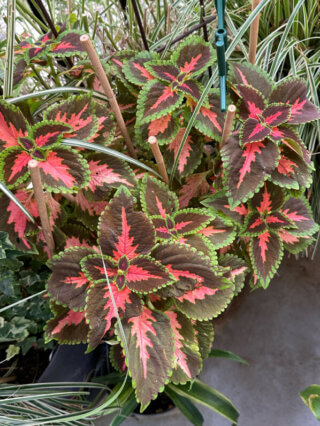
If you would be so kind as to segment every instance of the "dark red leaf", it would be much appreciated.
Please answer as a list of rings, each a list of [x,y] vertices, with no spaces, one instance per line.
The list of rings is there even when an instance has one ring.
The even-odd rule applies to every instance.
[[[250,85],[257,89],[258,91],[262,93],[267,100],[271,94],[273,83],[270,79],[269,75],[262,71],[259,67],[252,65],[249,63],[229,63],[232,68],[232,78],[235,84],[239,84]]]
[[[241,101],[239,109],[240,117],[241,119],[246,120],[249,118],[253,118],[259,121],[259,116],[262,114],[266,107],[266,103],[262,94],[257,90],[253,88],[255,87],[244,85],[237,85],[236,90],[237,94],[241,97]]]
[[[154,244],[154,228],[143,212],[138,212],[134,211],[133,198],[123,189],[112,200],[102,215],[99,224],[99,239],[103,254],[112,257],[117,261],[124,255],[131,259],[140,254],[148,254]]]
[[[27,136],[27,123],[22,114],[20,110],[16,107],[1,100],[0,105],[0,150],[11,147],[18,146],[18,138],[23,136]]]
[[[302,236],[312,235],[318,228],[313,219],[311,209],[307,201],[304,197],[298,198],[290,197],[284,204],[281,209],[281,212],[289,218],[293,223],[295,227],[292,231],[295,235]]]
[[[71,31],[66,31],[60,34],[56,40],[51,44],[49,54],[53,56],[71,56],[75,54],[79,54],[87,51],[85,49],[80,41],[80,36],[84,33],[80,31],[73,30]]]
[[[284,191],[280,188],[271,182],[265,182],[264,186],[259,193],[254,196],[251,201],[252,208],[256,210],[261,214],[268,214],[279,209],[283,205],[284,201]]]
[[[240,138],[241,143],[244,144],[255,142],[263,141],[271,132],[271,129],[264,123],[263,123],[259,120],[253,118],[249,118],[244,124],[244,125],[241,131]]]
[[[47,148],[56,143],[60,141],[64,135],[62,134],[70,132],[72,128],[68,124],[49,121],[47,122],[42,122],[32,127],[32,137],[36,146],[40,148]]]
[[[146,67],[155,78],[171,83],[177,80],[180,73],[179,69],[168,61],[169,62],[163,61],[155,62],[148,63]]]
[[[167,186],[163,183],[149,176],[145,176],[140,195],[143,211],[149,216],[160,216],[164,218],[169,215],[178,210],[179,207],[177,198],[174,192],[168,190]]]
[[[307,98],[307,88],[304,82],[301,80],[293,78],[290,78],[285,81],[281,83],[273,91],[270,97],[270,102],[279,102],[288,104],[290,106],[291,110],[289,121],[290,124],[299,124],[314,120],[320,118],[320,114],[318,108],[310,102]]]
[[[225,115],[220,109],[220,94],[216,90],[214,90],[209,93],[209,107],[205,106],[205,105],[201,107],[196,117],[195,123],[195,127],[203,134],[211,138],[216,138],[221,136],[224,123],[225,119]],[[192,112],[196,104],[193,104],[189,101],[190,106]]]
[[[277,104],[275,105],[271,105],[266,108],[261,115],[262,119],[263,117],[264,123],[268,126],[277,126],[288,121],[288,120],[290,113],[290,107],[286,105]]]
[[[206,180],[207,172],[203,172],[205,173],[200,173],[188,176],[186,179],[185,184],[180,188],[179,203],[181,208],[187,207],[189,203],[192,198],[200,196],[210,191],[210,186]]]

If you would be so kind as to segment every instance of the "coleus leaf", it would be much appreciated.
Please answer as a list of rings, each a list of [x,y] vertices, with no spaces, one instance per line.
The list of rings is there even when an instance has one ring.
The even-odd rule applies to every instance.
[[[81,268],[80,263],[81,259],[96,252],[92,249],[84,247],[71,247],[60,254],[55,256],[52,261],[52,274],[48,284],[48,292],[58,303],[65,305],[74,310],[83,310],[86,303],[87,289],[91,284],[88,279],[84,274]]]
[[[112,55],[109,60],[112,65],[112,66],[116,72],[116,75],[119,77],[124,81],[126,81],[126,77],[124,73],[123,72],[123,68],[125,61],[132,59],[136,54],[134,51],[126,50],[121,50]]]
[[[43,184],[43,187],[52,192],[72,192],[76,189],[84,186],[88,183],[89,177],[89,167],[83,158],[74,150],[64,148],[60,148],[48,153],[46,160],[38,163]]]
[[[270,133],[271,131],[267,126],[263,124],[258,120],[253,118],[249,118],[244,124],[243,128],[241,129],[240,138],[240,142],[243,144],[247,144],[260,141],[262,142]]]
[[[164,81],[164,82],[173,83],[174,81],[178,81],[178,79],[180,72],[178,68],[174,65],[173,65],[171,61],[152,61],[146,64],[146,69],[150,72],[153,77]]]
[[[312,181],[311,167],[307,164],[305,162],[303,158],[286,145],[282,145],[280,148],[281,156],[278,164],[276,168],[271,175],[271,180],[278,185],[290,189],[298,189],[301,187],[307,188],[311,185]]]
[[[229,219],[234,223],[238,224],[242,224],[245,218],[248,213],[248,209],[243,203],[236,207],[232,209],[229,204],[228,198],[225,196],[224,192],[219,192],[211,196],[200,202],[205,206],[211,210],[223,219],[225,218]]]
[[[187,207],[191,199],[195,197],[198,197],[209,192],[211,187],[207,181],[206,176],[207,178],[207,172],[199,173],[191,175],[186,177],[185,184],[181,187],[179,195],[179,204],[181,208]]]
[[[117,261],[124,255],[130,260],[140,254],[148,254],[154,245],[154,229],[151,223],[144,213],[134,211],[133,197],[123,188],[113,198],[106,209],[100,217],[99,226],[99,241],[104,255],[110,256]]]
[[[45,333],[49,339],[56,339],[61,344],[71,344],[86,343],[89,329],[88,325],[85,318],[85,313],[80,311],[74,311],[60,305],[54,304],[51,308],[56,316],[50,320],[47,324],[45,328]]]
[[[205,227],[213,217],[209,214],[199,209],[185,209],[177,212],[170,217],[162,218],[164,217],[155,217],[151,219],[155,227],[156,235],[160,238],[167,239],[174,238],[179,239],[179,235],[185,235],[195,233]]]
[[[250,242],[250,258],[255,272],[259,278],[262,286],[266,288],[277,270],[283,255],[283,243],[277,234],[268,230],[253,238]]]
[[[280,188],[276,185],[269,181],[265,182],[263,188],[258,192],[260,193],[255,194],[251,201],[251,205],[254,210],[257,210],[260,214],[265,215],[277,210],[283,205],[285,199],[284,196],[284,192],[282,188]]]
[[[116,276],[118,267],[117,262],[111,258],[107,256],[103,256],[104,264],[102,260],[101,255],[97,253],[83,257],[80,262],[81,266],[81,269],[90,282],[94,283],[99,282],[105,278],[105,270],[106,270],[109,278],[112,279]]]
[[[44,55],[48,53],[48,45],[38,44],[39,45],[35,44],[37,45],[32,46],[25,51],[24,58],[27,63],[30,63],[30,61],[37,59]]]
[[[240,119],[245,120],[251,118],[258,120],[260,115],[262,114],[266,107],[266,101],[262,94],[252,86],[248,85],[240,84],[242,85],[237,85],[235,89],[237,94],[242,98],[239,105],[239,113]]]
[[[125,357],[123,353],[123,350],[120,344],[116,345],[111,346],[109,354],[109,358],[112,366],[115,370],[121,373],[125,372],[127,368],[126,365],[125,361]]]
[[[86,317],[88,321],[90,329],[88,340],[90,348],[94,348],[99,344],[106,333],[110,330],[113,319],[117,318],[117,313],[115,310],[110,292],[105,278],[97,282],[91,287],[88,293],[86,308]],[[123,317],[129,318],[140,314],[142,310],[142,305],[139,295],[132,293],[126,286],[123,290],[119,291],[115,283],[111,281],[110,285],[114,301],[120,316]]]
[[[201,139],[198,135],[193,134],[189,134],[184,145],[180,155],[177,170],[177,174],[181,177],[191,174],[196,168],[199,164],[203,153]],[[164,159],[167,166],[168,171],[170,171],[174,163],[176,157],[184,134],[186,129],[183,127],[179,129],[178,133],[172,142],[168,145],[167,149],[164,154]]]
[[[136,400],[141,403],[141,410],[142,412],[153,398],[154,400],[158,393],[162,391],[168,379],[172,369],[174,349],[174,342],[172,334],[172,330],[169,319],[165,314],[143,307],[142,313],[138,316],[133,317],[129,319],[125,318],[121,321],[127,343],[129,353],[126,356],[126,362],[132,378],[132,382],[133,386],[136,390]],[[119,329],[119,325],[117,325],[116,331],[123,348],[124,344]]]
[[[300,124],[315,120],[320,118],[320,113],[317,107],[310,102],[307,98],[307,89],[306,85],[302,80],[294,78],[288,78],[274,89],[270,97],[270,102],[278,102],[285,103],[290,106],[290,116],[288,122],[291,124]]]
[[[28,162],[33,158],[30,154],[26,152],[21,150],[19,146],[19,148],[8,148],[3,151],[0,156],[0,168],[1,178],[9,188],[17,187],[20,183],[26,180],[28,176]],[[29,140],[30,144],[32,142]]]
[[[251,85],[260,92],[264,97],[268,99],[272,91],[273,87],[273,83],[269,75],[257,66],[249,63],[230,63],[231,70],[232,74],[232,79],[233,83],[237,85],[242,84],[249,86]]]
[[[217,276],[211,263],[207,258],[200,255],[194,250],[188,246],[175,243],[159,244],[152,252],[152,256],[166,266],[171,273],[180,284],[184,282],[187,284],[193,283],[194,288],[186,292],[182,295],[174,299],[176,307],[188,317],[197,320],[206,320],[219,315],[226,307],[233,296],[233,288],[231,283],[224,278]],[[172,284],[168,289],[174,288],[177,284]]]
[[[221,148],[221,153],[225,174],[225,182],[227,186],[230,199],[231,208],[235,207],[241,202],[245,202],[260,188],[276,167],[279,161],[279,153],[278,149],[274,143],[268,140],[246,144],[243,148],[240,147],[238,138],[233,137]]]
[[[74,55],[76,55],[87,52],[86,51],[82,44],[80,40],[80,36],[85,33],[81,31],[74,30],[70,31],[65,31],[58,36],[56,40],[50,45],[50,49],[47,54],[56,57],[68,57]]]
[[[179,68],[180,72],[193,77],[202,73],[206,71],[209,66],[213,64],[216,56],[214,51],[210,43],[205,42],[202,37],[198,36],[192,36],[185,39],[179,46],[177,50],[172,54],[171,59],[177,66]]]
[[[211,351],[212,346],[214,339],[214,330],[213,326],[212,321],[192,321],[194,325],[194,329],[198,343],[200,354],[202,360],[207,359]]]
[[[126,163],[114,157],[112,157],[101,153],[97,154],[93,154],[86,157],[90,172],[90,180],[88,185],[83,189],[84,193],[87,198],[99,201],[100,200],[104,200],[108,194],[111,188],[117,188],[122,185],[124,185],[130,188],[134,188],[136,181],[133,173]]]
[[[173,140],[177,133],[179,129],[179,122],[177,118],[172,114],[167,114],[159,118],[153,120],[149,123],[146,123],[140,126],[140,125],[136,126],[136,135],[140,143],[145,146],[147,141],[150,136],[155,136],[159,144],[168,144]]]
[[[314,237],[308,236],[303,236],[301,237],[294,234],[294,231],[292,232],[289,230],[282,229],[284,230],[279,230],[278,234],[280,238],[283,242],[284,244],[284,248],[291,253],[296,254],[303,251],[315,241]]]
[[[116,129],[116,125],[113,114],[111,114],[107,107],[103,103],[94,102],[94,114],[98,121],[98,129],[88,141],[91,142],[100,144],[107,145],[111,142],[114,135]]]
[[[198,82],[193,80],[186,80],[188,81],[179,82],[175,82],[172,84],[172,88],[177,90],[183,93],[185,97],[191,97],[196,103],[200,99],[203,89],[202,85]]]
[[[224,123],[224,113],[220,109],[220,96],[217,90],[212,90],[208,96],[209,102],[209,106],[201,106],[195,120],[194,125],[201,133],[210,138],[218,139],[219,140],[221,136]],[[191,111],[193,111],[195,104],[189,101],[189,104],[191,108]]]
[[[47,148],[61,141],[65,134],[71,131],[71,126],[65,123],[61,123],[52,121],[48,121],[46,122],[41,122],[33,126],[30,136],[34,141],[34,144],[39,148]]]
[[[19,84],[23,79],[27,70],[27,64],[24,58],[20,58],[15,64],[13,75],[13,85],[15,86]]]
[[[286,216],[292,221],[294,225],[294,229],[288,231],[295,235],[300,236],[309,236],[315,233],[318,229],[318,225],[314,221],[312,217],[312,212],[310,207],[307,201],[304,197],[296,198],[290,197],[284,204],[281,208],[281,212]]]
[[[154,79],[153,75],[151,75],[145,65],[150,61],[155,60],[159,58],[159,54],[155,52],[149,51],[144,51],[139,53],[131,59],[124,61],[124,66],[123,64],[122,70],[125,76],[131,83],[136,85],[141,86],[145,84],[149,81]]]
[[[36,231],[37,225],[32,223],[16,204],[3,194],[0,199],[2,208],[0,218],[0,229],[7,232],[12,243],[18,248],[22,250],[29,250],[33,247],[31,243],[27,238],[28,233]],[[13,195],[18,199],[34,218],[39,217],[39,214],[36,202],[31,191],[20,189]]]
[[[47,110],[44,115],[44,119],[62,122],[70,125],[73,130],[71,134],[67,134],[69,138],[76,138],[82,140],[86,140],[91,138],[95,134],[98,129],[98,121],[94,115],[94,107],[89,94],[85,94],[69,98],[58,105],[55,105]]]
[[[244,259],[238,257],[233,254],[228,253],[219,257],[219,264],[224,267],[228,267],[229,269],[228,273],[226,274],[227,278],[233,282],[235,286],[235,296],[239,294],[244,286],[245,282],[245,278],[249,270],[248,264],[246,263]]]
[[[223,219],[216,217],[215,219],[211,220],[209,224],[203,229],[199,230],[199,233],[209,239],[211,244],[214,249],[218,249],[226,246],[232,243],[235,238],[237,233],[235,227],[231,221],[227,219]]]
[[[170,381],[176,384],[181,383],[183,384],[195,378],[199,373],[202,366],[202,362],[196,337],[196,334],[191,320],[184,316],[181,312],[171,310],[164,313],[169,317],[170,323],[174,336],[174,360],[172,376],[171,376]]]
[[[193,234],[181,236],[180,237],[177,241],[182,244],[184,244],[188,245],[197,250],[197,252],[206,256],[210,259],[212,264],[216,264],[217,263],[217,259],[215,250],[209,239],[203,235],[199,233],[195,234]]]
[[[28,131],[28,126],[26,121],[23,115],[20,110],[16,107],[10,104],[0,100],[0,151],[6,148],[18,146],[18,138],[27,135]]]
[[[140,195],[142,207],[145,214],[149,216],[160,216],[164,218],[178,210],[179,206],[177,197],[173,191],[169,191],[166,185],[158,180],[150,176],[146,176],[143,181]]]
[[[145,85],[139,93],[137,113],[137,120],[142,124],[152,121],[170,113],[176,109],[181,105],[183,98],[182,94],[175,91],[169,86],[159,81],[151,81]]]
[[[86,217],[89,223],[84,223],[91,229],[94,223],[93,229],[96,229],[97,219],[90,216],[97,216],[101,214],[104,210],[108,203],[107,201],[91,201],[86,198],[82,190],[79,190],[74,198],[76,205],[76,215],[86,222]]]
[[[301,157],[302,157],[306,164],[312,167],[312,163],[310,157],[310,153],[307,149],[304,143],[301,139],[297,133],[290,128],[285,126],[281,126],[281,142]],[[271,137],[271,135],[268,136]]]

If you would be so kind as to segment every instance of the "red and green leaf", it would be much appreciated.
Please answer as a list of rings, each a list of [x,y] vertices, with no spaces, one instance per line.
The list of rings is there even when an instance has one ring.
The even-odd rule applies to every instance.
[[[168,114],[156,119],[152,120],[150,123],[146,123],[140,126],[140,125],[136,126],[136,136],[141,144],[145,146],[147,141],[150,136],[155,136],[159,144],[168,144],[173,140],[177,133],[179,129],[179,122],[177,118],[172,114]]]
[[[134,211],[134,205],[132,196],[123,188],[114,197],[100,218],[99,227],[99,241],[104,255],[110,256],[117,261],[123,256],[127,256],[129,260],[140,254],[148,254],[155,243],[154,237],[155,237],[154,229],[151,223],[144,213]]]
[[[190,175],[196,168],[199,164],[203,153],[201,139],[198,135],[193,134],[189,134],[183,147],[179,159],[177,169],[177,174],[181,177],[186,175]],[[183,127],[179,129],[179,130],[177,135],[172,142],[168,145],[167,149],[164,154],[164,159],[167,166],[168,171],[170,171],[176,158],[182,139],[186,129]]]
[[[243,148],[240,147],[238,139],[234,137],[229,139],[228,143],[222,147],[221,152],[225,174],[225,180],[228,190],[228,194],[230,197],[231,207],[237,206],[241,202],[245,202],[262,186],[264,181],[269,177],[278,164],[279,158],[279,152],[277,147],[272,141],[263,141],[246,144]]]
[[[267,287],[271,279],[277,271],[283,255],[283,244],[278,235],[268,230],[267,231],[255,237],[253,237],[250,243],[250,258],[255,272],[259,278],[261,285],[265,288]]]
[[[89,167],[85,160],[74,150],[64,148],[60,148],[48,153],[45,161],[41,161],[38,163],[43,184],[43,187],[52,192],[71,192],[84,186],[89,182]]]
[[[104,256],[104,265],[100,254],[91,254],[81,259],[81,268],[84,274],[88,279],[90,281],[95,283],[103,279],[106,279],[106,274],[105,269],[109,278],[112,279],[116,276],[118,269],[117,263],[111,258],[107,256]]]
[[[242,84],[252,86],[260,92],[264,97],[268,99],[272,91],[273,86],[273,82],[270,80],[270,76],[265,72],[261,70],[258,66],[253,65],[249,63],[230,63],[231,68],[232,72],[232,79],[235,85]]]
[[[153,398],[154,400],[158,393],[162,391],[170,375],[172,369],[174,350],[174,342],[171,325],[168,317],[164,314],[144,307],[142,313],[138,316],[123,319],[122,323],[129,353],[126,357],[126,362],[132,378],[132,382],[133,386],[136,390],[136,400],[141,403],[141,411],[143,411]],[[119,330],[119,326],[116,327],[118,338],[122,340]],[[121,341],[123,348],[125,342]]]
[[[229,271],[225,275],[228,279],[234,283],[235,287],[235,296],[239,294],[244,286],[245,282],[245,278],[248,272],[249,272],[249,268],[245,260],[238,257],[232,254],[226,254],[219,257],[219,263],[221,266],[229,268]]]
[[[137,119],[141,124],[146,123],[159,118],[170,113],[179,107],[183,100],[183,96],[175,91],[169,86],[159,81],[151,81],[144,86],[140,92],[138,100]]]
[[[88,185],[84,188],[84,192],[87,197],[98,201],[100,200],[104,200],[108,194],[111,188],[118,188],[121,184],[133,189],[136,183],[134,175],[130,168],[122,161],[114,157],[113,157],[100,153],[90,155],[87,159],[90,172],[90,180]]]
[[[291,220],[294,225],[294,229],[288,231],[298,236],[309,236],[315,233],[318,229],[318,225],[314,222],[311,209],[307,201],[304,197],[296,198],[290,197],[284,204],[281,209],[281,212]]]
[[[271,180],[278,185],[290,189],[299,189],[301,186],[306,188],[310,186],[312,182],[312,177],[311,168],[309,164],[305,162],[303,158],[285,144],[280,147],[281,156],[278,165],[271,175]]]
[[[68,124],[73,130],[71,134],[67,134],[69,138],[75,138],[83,140],[89,139],[98,131],[98,119],[95,118],[93,105],[90,95],[85,94],[69,98],[58,105],[55,105],[47,110],[43,117],[48,120],[52,120]]]
[[[248,209],[243,203],[236,207],[231,210],[228,199],[225,195],[223,191],[218,193],[213,195],[205,199],[202,204],[211,210],[224,220],[225,218],[229,219],[234,223],[239,224],[243,224],[243,222],[248,213]]]
[[[149,216],[160,216],[164,218],[178,210],[179,206],[177,198],[174,192],[170,191],[166,185],[158,180],[147,175],[144,179],[140,195],[141,202],[144,213]]]
[[[28,132],[28,126],[26,121],[23,115],[20,110],[16,107],[1,100],[0,105],[0,151],[6,148],[18,146],[18,138],[20,137],[27,136]]]
[[[204,359],[208,358],[209,355],[211,351],[212,346],[214,339],[214,331],[212,323],[212,321],[193,321],[195,334],[196,334],[196,338],[198,342],[199,349],[201,358],[204,360]]]
[[[151,51],[145,51],[138,53],[135,57],[123,62],[124,64],[122,70],[125,76],[131,83],[136,85],[141,86],[145,84],[149,81],[154,79],[154,76],[150,74],[149,70],[146,66],[146,64],[153,60],[157,59],[160,56],[156,53]]]
[[[241,129],[240,136],[240,141],[243,145],[251,143],[261,141],[262,143],[264,139],[271,133],[271,129],[264,123],[257,119],[251,118],[249,118],[244,124],[243,128]]]
[[[203,229],[198,232],[207,238],[210,242],[212,246],[215,250],[226,246],[232,243],[236,236],[236,229],[230,220],[226,219],[227,218],[222,219],[218,217],[214,218],[216,219],[211,220],[209,224]]]
[[[105,278],[94,284],[90,289],[88,293],[86,309],[86,315],[90,329],[88,340],[90,348],[95,348],[100,343],[104,336],[110,329],[113,324],[113,320],[117,318],[117,313],[112,301],[112,295],[118,310],[118,314],[123,318],[124,316],[129,318],[140,314],[142,309],[141,299],[138,295],[133,293],[126,287],[120,292],[112,280],[110,284],[112,294],[111,295]]]
[[[290,115],[290,108],[288,105],[280,104],[269,104],[269,106],[265,109],[261,115],[261,118],[265,124],[271,127],[279,126],[280,125],[288,121],[288,119]]]
[[[202,37],[198,36],[192,36],[185,39],[185,41],[181,43],[176,51],[172,54],[171,59],[177,66],[179,68],[180,72],[193,77],[202,73],[206,71],[208,67],[212,65],[215,59],[216,55],[210,43],[205,42]]]
[[[123,69],[124,63],[128,60],[132,59],[136,54],[134,51],[126,50],[121,50],[113,54],[109,60],[117,76],[118,77],[119,77],[124,81],[126,81],[126,77],[123,72]]]
[[[148,293],[153,292],[167,285],[172,283],[174,279],[173,277],[166,268],[148,256],[141,256],[141,255],[130,261],[130,264],[126,272],[125,279],[125,285],[131,290],[135,292],[142,293]]]
[[[28,176],[28,163],[32,158],[32,156],[26,152],[21,150],[19,146],[19,148],[8,148],[4,150],[0,156],[0,174],[1,178],[10,189],[17,186],[22,182],[26,180]]]
[[[50,44],[50,49],[48,54],[55,57],[68,57],[74,55],[78,55],[86,52],[86,51],[82,44],[80,40],[80,36],[85,33],[81,31],[71,30],[73,31],[66,31],[60,34],[54,42]]]
[[[240,119],[245,120],[252,118],[258,120],[260,115],[262,114],[266,107],[266,103],[265,99],[260,91],[249,85],[240,84],[236,86],[235,90],[239,97],[240,95],[241,101],[239,107],[239,111]]]
[[[55,317],[50,320],[45,327],[45,331],[48,338],[57,340],[61,344],[69,344],[86,343],[89,329],[87,322],[86,324],[85,314],[84,312],[74,311],[59,305],[55,304],[52,308],[55,315]]]
[[[287,104],[290,108],[290,116],[288,122],[291,124],[300,124],[315,120],[320,118],[320,113],[318,108],[307,99],[307,89],[306,85],[302,80],[294,78],[289,78],[278,85],[273,91],[270,97],[270,102],[279,102]]]
[[[25,51],[24,58],[27,63],[30,63],[30,61],[40,58],[42,56],[46,55],[48,52],[48,47],[45,43],[44,45],[39,43],[39,44],[32,46]]]
[[[173,65],[171,61],[152,61],[147,64],[146,67],[153,77],[154,78],[161,80],[165,81],[163,82],[173,83],[174,81],[178,81],[178,79],[180,72],[178,68],[174,65]]]
[[[172,84],[172,88],[176,89],[184,94],[185,97],[191,97],[196,103],[200,99],[203,89],[202,85],[198,82],[194,80],[189,80],[181,82],[175,82]]]
[[[7,197],[2,195],[0,199],[1,203],[0,227],[1,230],[8,232],[11,242],[18,248],[22,250],[28,250],[32,249],[32,244],[28,239],[28,234],[37,230],[37,225],[33,224],[14,202]],[[38,218],[39,214],[36,202],[33,196],[33,192],[31,191],[19,189],[14,195],[18,199],[34,218]]]
[[[222,134],[223,126],[224,126],[225,114],[221,112],[220,105],[220,96],[217,90],[212,90],[209,94],[209,106],[202,106],[197,114],[196,119],[194,125],[203,135],[219,140]],[[191,103],[190,107],[192,112],[194,108],[195,104]]]
[[[89,142],[98,143],[98,144],[107,145],[111,142],[115,132],[116,128],[116,124],[113,116],[105,105],[101,103],[94,102],[94,114],[98,121],[98,129],[89,140]]]
[[[255,194],[251,201],[252,208],[258,212],[263,215],[267,215],[274,211],[278,210],[282,206],[284,202],[284,191],[276,185],[269,181],[267,181],[262,188],[259,193]]]
[[[39,148],[47,148],[61,141],[65,134],[71,131],[73,129],[68,124],[51,121],[41,122],[32,127],[32,131],[30,136],[34,141],[35,145]]]
[[[174,336],[174,360],[172,376],[171,376],[170,381],[177,384],[182,383],[183,384],[194,379],[200,372],[202,365],[201,357],[199,351],[199,347],[197,342],[196,335],[193,325],[190,319],[186,318],[182,313],[170,310],[164,313],[169,317],[170,323]]]
[[[85,257],[96,252],[92,249],[83,247],[72,247],[60,254],[55,256],[52,261],[52,274],[48,284],[48,293],[59,303],[65,305],[74,310],[83,310],[86,303],[87,289],[91,284],[87,277],[84,274],[80,265],[80,261]]]
[[[193,290],[187,291],[180,297],[176,297],[174,301],[177,308],[188,317],[195,320],[208,320],[216,317],[222,313],[226,308],[228,306],[234,295],[234,287],[230,280],[214,275],[214,281],[208,286],[203,284],[205,283],[198,282]]]
[[[280,237],[284,244],[284,248],[291,253],[296,254],[305,250],[313,243],[314,243],[315,239],[313,237],[309,236],[303,236],[301,237],[294,234],[294,230],[292,233],[288,230],[280,230],[278,233],[279,237]]]

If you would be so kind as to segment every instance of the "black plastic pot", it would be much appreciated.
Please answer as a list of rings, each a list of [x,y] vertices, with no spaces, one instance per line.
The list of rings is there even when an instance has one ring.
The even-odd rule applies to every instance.
[[[77,344],[75,345],[57,345],[51,355],[49,364],[41,376],[38,381],[39,383],[58,382],[85,382],[91,380],[92,378],[109,374],[112,370],[109,360],[109,347],[106,343],[100,345],[90,353],[86,354],[87,346],[86,344]],[[92,389],[88,398],[90,400],[94,399],[98,391],[93,389]],[[76,390],[76,388],[72,388],[72,390]]]

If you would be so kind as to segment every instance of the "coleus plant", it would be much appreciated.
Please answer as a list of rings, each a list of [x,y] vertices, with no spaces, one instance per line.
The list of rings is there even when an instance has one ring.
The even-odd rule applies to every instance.
[[[313,242],[313,234],[318,231],[303,191],[310,185],[312,168],[309,154],[295,126],[319,118],[319,111],[306,98],[306,86],[300,80],[291,78],[276,85],[260,68],[245,64],[230,63],[230,94],[237,106],[237,120],[232,136],[220,147],[224,119],[217,90],[212,89],[204,100],[181,152],[171,188],[140,169],[129,167],[124,161],[106,154],[67,147],[64,140],[76,139],[124,151],[118,130],[107,107],[94,101],[89,94],[69,98],[54,104],[35,120],[26,120],[21,111],[5,102],[0,103],[0,176],[16,197],[33,215],[35,223],[31,222],[10,199],[2,198],[4,209],[0,221],[0,230],[6,230],[14,243],[24,250],[45,246],[27,164],[32,157],[38,160],[44,187],[50,222],[56,243],[56,253],[51,263],[52,275],[48,283],[48,291],[54,317],[46,326],[47,337],[66,343],[86,342],[90,351],[105,340],[112,344],[111,357],[114,368],[130,374],[142,411],[169,383],[179,385],[193,382],[201,370],[203,360],[208,356],[213,339],[212,319],[222,313],[247,282],[253,287],[267,287],[280,264],[284,250],[294,253],[304,250]],[[118,101],[141,161],[154,167],[147,138],[157,136],[169,173],[177,157],[187,124],[203,90],[208,68],[214,61],[213,48],[199,37],[191,36],[181,43],[173,54],[163,59],[155,52],[119,51],[104,65],[116,90]]]

